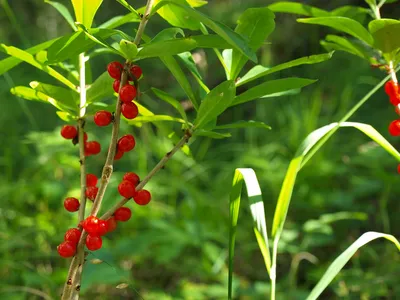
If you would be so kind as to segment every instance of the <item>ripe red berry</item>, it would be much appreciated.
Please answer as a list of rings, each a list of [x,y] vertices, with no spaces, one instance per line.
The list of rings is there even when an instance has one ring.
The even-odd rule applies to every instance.
[[[133,136],[129,134],[121,137],[118,141],[117,145],[119,150],[123,152],[127,152],[132,150],[135,146],[135,140]]]
[[[124,152],[117,149],[116,154],[115,152],[114,160],[118,160],[121,159],[124,153]]]
[[[91,200],[92,201],[94,201],[96,197],[98,192],[98,188],[95,186],[88,186],[85,193],[87,198]]]
[[[137,91],[135,87],[131,85],[127,84],[121,88],[119,93],[121,101],[126,103],[130,102],[136,97]]]
[[[102,230],[99,225],[101,220],[95,216],[89,216],[84,220],[83,224],[82,224],[85,231],[92,235],[99,235],[99,231],[100,233]]]
[[[396,106],[400,104],[400,93],[398,93],[396,94],[389,97],[391,98],[389,98],[392,105]]]
[[[127,199],[132,198],[135,193],[135,186],[132,182],[125,180],[123,180],[118,186],[118,190],[121,196],[122,196]]]
[[[119,81],[118,79],[114,81],[113,84],[113,88],[116,93],[120,92],[119,91],[120,85],[120,79]]]
[[[388,129],[389,129],[389,133],[393,136],[399,136],[400,134],[400,120],[395,120],[391,122]]]
[[[400,163],[397,167],[397,171],[400,175]]]
[[[110,218],[106,220],[107,224],[108,232],[110,232],[114,231],[117,227],[117,222],[115,218],[116,217],[110,217]]]
[[[121,207],[117,209],[114,214],[115,220],[124,222],[129,220],[131,217],[131,210],[127,207]]]
[[[64,239],[66,241],[72,242],[74,244],[78,244],[79,240],[81,236],[81,231],[79,229],[75,228],[71,228],[70,230],[69,228],[65,234]]]
[[[88,187],[92,186],[96,186],[98,181],[98,178],[95,176],[97,175],[91,174],[90,173],[86,175],[86,186]]]
[[[102,240],[100,236],[92,235],[89,234],[86,239],[86,246],[89,250],[94,251],[98,250],[99,249],[102,247]]]
[[[138,108],[136,104],[132,102],[127,102],[129,103],[123,103],[121,107],[121,111],[123,116],[128,119],[133,119],[137,117],[138,113]]]
[[[78,134],[77,128],[71,125],[64,125],[61,130],[61,136],[66,139],[74,139]]]
[[[135,65],[133,65],[130,69],[130,73],[137,79],[139,79],[142,75],[142,70],[139,66]]]
[[[105,235],[108,231],[108,224],[105,220],[101,220],[100,218],[98,225],[99,223],[98,231],[98,235],[101,236]]]
[[[59,245],[58,244],[57,250],[60,256],[66,258],[74,256],[76,252],[76,244],[73,243],[69,241],[64,241],[64,242]]]
[[[111,112],[105,110],[101,110],[97,112],[96,112],[94,116],[94,121],[97,126],[105,126],[109,125],[112,121],[112,116]]]
[[[384,88],[386,93],[389,97],[396,96],[397,93],[398,95],[398,84],[395,82],[391,80],[390,80],[385,83],[385,87]]]
[[[75,212],[79,210],[80,203],[79,203],[78,199],[77,199],[73,197],[69,197],[64,200],[64,206],[67,211],[71,212]]]
[[[147,205],[151,200],[151,195],[149,191],[145,190],[140,190],[136,192],[133,198],[136,203],[140,205]]]
[[[139,183],[140,179],[138,175],[136,173],[132,172],[128,172],[123,176],[123,180],[125,180],[129,181],[134,184],[135,187],[138,183]]]
[[[107,70],[110,76],[115,79],[120,79],[123,68],[122,64],[116,61],[109,63],[107,67]]]
[[[90,141],[85,143],[85,154],[86,156],[95,155],[99,153],[100,153],[101,149],[101,145],[96,141]]]

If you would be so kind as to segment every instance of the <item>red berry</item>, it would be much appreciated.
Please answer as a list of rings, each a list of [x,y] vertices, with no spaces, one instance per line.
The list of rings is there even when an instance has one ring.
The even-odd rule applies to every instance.
[[[124,152],[117,149],[116,154],[115,152],[114,160],[118,160],[121,159],[124,153]]]
[[[105,220],[101,220],[100,218],[98,225],[99,223],[98,231],[98,235],[101,236],[105,235],[108,231],[108,224]]]
[[[113,83],[113,88],[116,93],[120,92],[119,91],[120,85],[120,80],[115,80]]]
[[[139,183],[140,179],[138,175],[136,173],[132,172],[128,172],[123,176],[123,180],[125,180],[129,181],[134,184],[135,187],[138,183]]]
[[[58,244],[57,250],[60,256],[66,258],[74,256],[76,252],[76,244],[73,243],[69,241],[64,241],[64,242],[59,245]]]
[[[64,125],[61,130],[61,136],[66,139],[74,139],[78,134],[77,128],[71,125]]]
[[[118,150],[125,152],[131,151],[135,146],[135,140],[133,136],[128,134],[121,137],[118,141]]]
[[[138,108],[136,104],[132,102],[127,102],[129,103],[123,103],[121,107],[121,111],[123,116],[128,119],[133,119],[137,117],[138,113]]]
[[[110,217],[110,218],[106,220],[107,224],[108,232],[110,232],[114,231],[117,227],[117,222],[115,218],[116,217]]]
[[[73,197],[69,197],[64,200],[64,206],[67,211],[71,212],[75,212],[79,210],[80,203],[79,203],[78,199],[77,199]]]
[[[109,63],[107,67],[107,70],[110,76],[115,79],[120,79],[123,68],[122,64],[116,61]]]
[[[86,239],[86,246],[89,250],[94,251],[98,250],[99,249],[102,247],[102,240],[100,236],[92,235],[89,234]]]
[[[399,103],[400,105],[400,93],[390,96],[390,98],[389,98],[392,105],[397,106]]]
[[[130,102],[136,97],[137,91],[135,87],[131,85],[127,84],[121,88],[119,93],[121,101],[126,103]]]
[[[139,66],[135,65],[133,65],[130,69],[130,73],[137,79],[139,79],[142,75],[142,70]]]
[[[96,197],[98,192],[98,188],[95,186],[88,186],[85,193],[87,198],[91,200],[92,201],[94,201]]]
[[[140,190],[136,192],[133,198],[136,203],[140,205],[146,205],[150,202],[151,198],[151,195],[149,191],[145,190]]]
[[[88,187],[92,186],[96,186],[98,181],[98,177],[97,179],[96,175],[92,174],[87,174],[86,177],[86,186]]]
[[[105,110],[101,110],[97,112],[96,112],[94,116],[94,121],[96,125],[101,126],[105,126],[109,125],[112,121],[112,116],[111,112]]]
[[[115,220],[124,222],[129,220],[131,218],[131,214],[132,214],[130,209],[126,207],[121,207],[117,209],[114,214]]]
[[[397,171],[400,175],[400,163],[397,167]]]
[[[79,229],[75,228],[70,228],[72,229],[68,229],[66,233],[65,232],[64,240],[67,241],[71,242],[75,244],[78,244],[79,240],[81,236],[81,231]]]
[[[389,129],[389,133],[393,136],[399,136],[400,134],[400,120],[395,120],[391,122],[388,129]]]
[[[86,156],[95,155],[99,153],[100,153],[101,149],[101,145],[96,141],[92,141],[85,143],[85,154]]]
[[[125,180],[123,180],[118,186],[118,190],[121,196],[122,196],[127,199],[132,198],[135,193],[135,186],[132,182]]]
[[[384,88],[386,93],[389,97],[396,96],[397,93],[398,95],[398,84],[395,82],[391,80],[390,80],[388,81],[387,81]]]
[[[101,220],[95,216],[90,216],[86,218],[83,223],[83,227],[85,231],[92,235],[99,235],[99,234],[102,230],[99,225],[101,222]]]

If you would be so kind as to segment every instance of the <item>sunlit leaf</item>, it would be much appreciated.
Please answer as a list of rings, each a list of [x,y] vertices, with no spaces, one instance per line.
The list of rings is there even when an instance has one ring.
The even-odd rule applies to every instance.
[[[274,12],[287,13],[297,14],[306,16],[315,17],[320,17],[329,16],[330,14],[328,11],[320,9],[315,7],[300,3],[284,1],[279,1],[268,6],[269,9]]]
[[[53,1],[46,1],[48,0],[44,1],[49,4],[55,8],[64,18],[75,32],[76,28],[77,29],[75,24],[74,21],[74,20],[67,7],[66,7],[61,3]]]
[[[81,23],[87,28],[91,28],[94,17],[101,4],[104,0],[71,0],[72,3],[74,8],[76,19],[77,22]]]
[[[400,38],[399,40],[400,32],[400,21],[392,19],[380,19],[378,20],[374,20],[369,23],[369,30],[374,38],[375,42],[375,46],[379,49],[384,53],[389,53],[398,50],[400,47]]]

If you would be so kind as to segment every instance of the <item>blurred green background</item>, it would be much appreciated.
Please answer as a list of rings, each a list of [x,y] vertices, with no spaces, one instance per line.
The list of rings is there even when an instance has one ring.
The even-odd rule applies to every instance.
[[[276,78],[293,76],[320,79],[297,95],[262,99],[229,109],[219,120],[221,124],[241,119],[262,121],[272,126],[272,130],[258,129],[237,130],[232,132],[232,138],[223,140],[196,139],[191,145],[193,158],[179,152],[147,186],[154,196],[150,205],[143,207],[128,204],[133,210],[133,218],[104,239],[104,248],[89,255],[82,286],[82,299],[226,299],[228,242],[229,192],[234,169],[238,167],[254,167],[261,185],[269,228],[282,181],[289,162],[300,143],[314,129],[338,120],[353,105],[386,75],[359,58],[337,52],[329,62],[282,71]],[[79,195],[79,174],[78,149],[60,137],[59,130],[64,123],[56,116],[54,107],[17,98],[8,91],[15,85],[28,85],[30,81],[51,82],[51,78],[25,63],[0,77],[0,242],[0,299],[46,299],[59,298],[70,261],[57,257],[56,246],[62,241],[65,230],[76,225],[77,215],[66,212],[63,207],[63,198]],[[366,231],[380,231],[399,236],[399,177],[394,159],[356,130],[349,128],[339,131],[308,164],[299,175],[283,236],[278,261],[278,299],[304,299],[334,258]],[[376,241],[359,251],[320,299],[400,299],[400,258],[394,245],[383,241]],[[25,48],[70,32],[68,25],[53,7],[41,1],[9,0],[0,0],[0,43]],[[267,299],[269,288],[268,277],[254,236],[249,209],[242,203],[235,253],[235,269],[234,294],[239,299]],[[296,15],[276,14],[276,29],[258,54],[263,65],[270,66],[300,57],[324,52],[318,41],[330,30],[320,27],[296,23]],[[108,207],[118,199],[117,185],[126,171],[134,171],[143,177],[172,146],[167,134],[173,129],[179,133],[179,125],[165,123],[157,127],[148,124],[140,128],[122,125],[122,132],[133,132],[137,138],[136,150],[117,163],[103,206]],[[147,90],[153,86],[169,92],[184,101],[185,95],[163,64],[158,59],[147,59],[139,64],[144,69],[143,90],[146,95],[144,105],[157,114],[175,114]],[[400,142],[387,134],[387,125],[396,117],[384,93],[380,91],[361,108],[351,120],[371,124],[399,149]],[[200,10],[233,28],[238,17],[246,8],[264,6],[277,1],[255,0],[213,0]],[[224,79],[224,73],[212,51],[195,50],[199,65],[208,86],[214,87]],[[99,128],[88,124],[89,139],[97,139],[103,147],[101,155],[88,158],[88,171],[100,176],[111,128]],[[116,1],[104,1],[96,17],[97,26],[113,16],[127,13]],[[107,63],[116,58],[111,55],[102,55],[90,61],[93,79],[105,71]],[[328,10],[344,5],[365,5],[363,1],[314,1],[300,1]],[[170,25],[156,15],[145,32],[151,36]],[[400,14],[400,5],[395,3],[382,8],[382,16],[397,18]],[[128,24],[121,29],[132,35],[137,24]],[[141,7],[145,1],[128,1],[136,7]],[[59,1],[71,8],[70,1]],[[121,288],[120,283],[127,283],[129,287]]]

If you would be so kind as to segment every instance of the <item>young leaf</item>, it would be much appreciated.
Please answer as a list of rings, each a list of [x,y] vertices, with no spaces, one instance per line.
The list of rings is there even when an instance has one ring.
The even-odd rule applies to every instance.
[[[123,38],[120,42],[120,50],[124,55],[124,56],[127,60],[131,61],[136,57],[138,53],[138,49],[135,43],[129,41],[124,39]]]
[[[71,0],[74,8],[76,19],[77,22],[81,23],[87,28],[91,28],[94,17],[103,0]]]
[[[265,122],[251,121],[253,120],[247,121],[242,120],[234,123],[221,125],[216,126],[215,129],[228,129],[247,128],[259,128],[270,129],[272,128],[264,123]]]
[[[390,53],[399,49],[400,47],[400,38],[399,40],[400,32],[400,21],[392,19],[381,19],[377,20],[374,20],[370,22],[368,27],[370,32],[374,38],[375,43],[375,47],[376,47],[384,53]]]
[[[260,98],[267,95],[273,94],[295,89],[301,88],[316,82],[316,80],[310,79],[291,77],[292,78],[287,78],[268,81],[264,83],[257,86],[253,87],[241,94],[235,97],[234,102],[233,100],[232,106],[247,102],[256,99]]]
[[[87,90],[87,102],[88,104],[102,100],[104,98],[112,96],[114,93],[113,87],[112,87],[114,80],[109,75],[107,71],[103,73],[91,84],[91,85]]]
[[[168,103],[174,107],[179,113],[186,122],[188,121],[186,113],[182,106],[180,102],[172,97],[172,96],[165,92],[156,88],[151,88],[154,94],[162,100]]]
[[[270,34],[275,29],[274,14],[267,8],[250,8],[245,11],[240,17],[237,22],[238,24],[235,30],[237,33],[247,38],[250,48],[254,51],[261,47],[264,42]],[[232,63],[230,73],[230,79],[235,79],[239,74],[248,59],[240,52],[234,48],[232,55]]]
[[[323,17],[331,15],[328,11],[324,10],[311,6],[299,3],[282,1],[279,1],[268,6],[269,9],[274,12],[289,13],[302,15],[312,17]]]
[[[59,2],[51,1],[46,0],[45,2],[49,4],[55,8],[65,19],[74,31],[78,30],[77,29],[76,24],[75,26],[74,20],[67,7],[60,3]]]
[[[300,58],[287,62],[281,64],[270,68],[268,68],[258,65],[254,67],[247,73],[241,78],[239,80],[236,84],[238,86],[245,84],[259,78],[279,71],[301,65],[308,64],[314,64],[318,63],[323,62],[331,58],[334,52],[333,50],[332,52],[328,53],[313,55]]]
[[[138,12],[130,5],[129,4],[126,0],[115,0],[119,3],[134,14],[136,17],[140,19],[140,16]]]
[[[200,129],[210,121],[215,118],[216,118],[228,108],[231,104],[235,96],[235,87],[234,82],[230,80],[231,81],[226,81],[216,87],[210,91],[202,102],[199,108],[196,120],[195,120],[194,124],[196,128]]]
[[[234,251],[237,223],[239,214],[241,197],[243,182],[245,182],[246,186],[248,199],[253,221],[253,227],[259,247],[263,256],[265,265],[268,272],[270,274],[271,264],[271,259],[269,250],[267,230],[265,214],[261,191],[256,175],[253,169],[245,168],[237,168],[235,172],[233,180],[232,187],[230,194],[230,212],[229,217],[230,221],[229,236],[229,261],[228,288],[228,299],[232,299],[232,289],[233,267]]]
[[[223,133],[212,131],[201,129],[194,131],[193,137],[194,136],[203,136],[208,137],[214,139],[223,139],[231,137],[231,134],[229,133]]]
[[[76,88],[74,84],[66,78],[56,71],[50,67],[44,64],[37,61],[33,56],[33,55],[25,51],[15,47],[9,46],[3,45],[5,44],[0,44],[0,50],[5,52],[5,53],[32,65],[33,66],[43,71],[56,79],[70,88],[74,90],[76,90]]]
[[[360,39],[369,45],[373,45],[373,38],[369,32],[358,22],[349,18],[334,16],[336,17],[325,17],[302,19],[296,20],[301,23],[321,25],[333,28],[339,31],[344,32],[351,35],[356,38]]]
[[[377,232],[366,232],[361,236],[350,246],[338,257],[334,260],[325,273],[314,288],[309,295],[306,300],[316,300],[330,283],[342,269],[356,252],[363,246],[368,243],[376,239],[380,238],[384,238],[394,243],[399,252],[400,250],[400,244],[398,240],[393,236],[389,234],[385,234]]]

